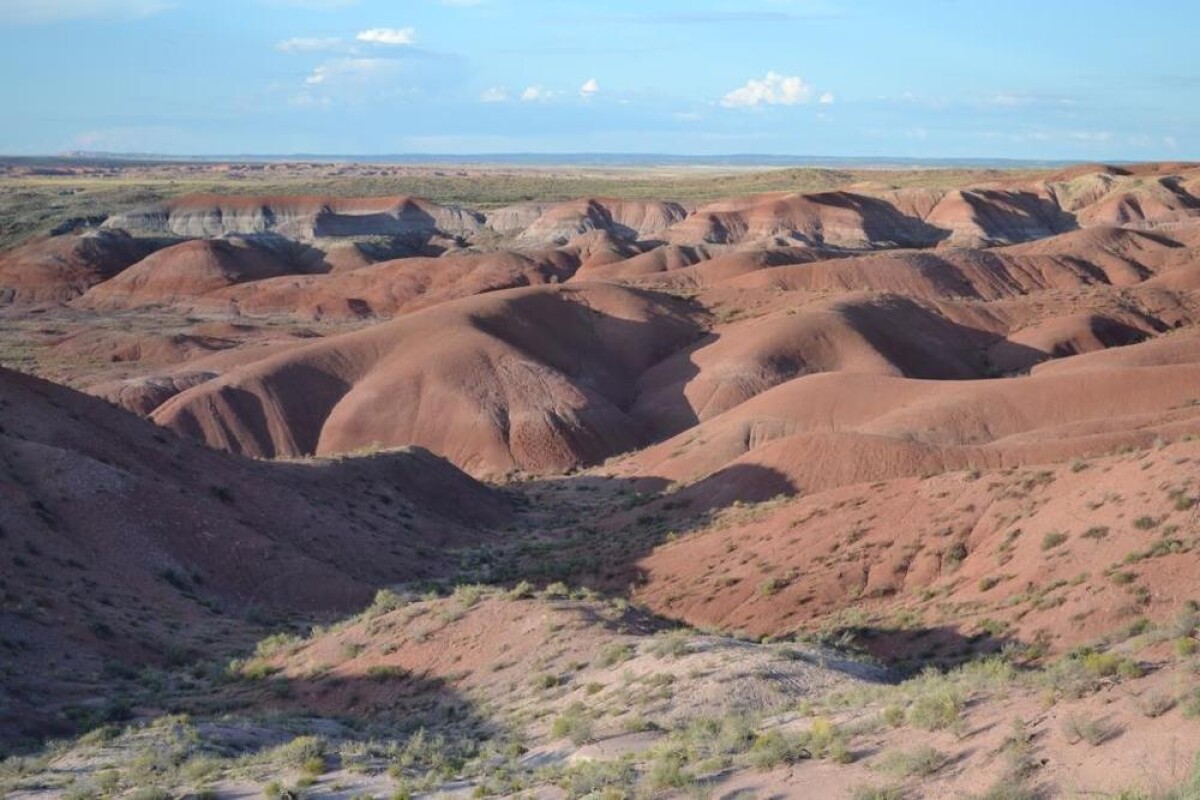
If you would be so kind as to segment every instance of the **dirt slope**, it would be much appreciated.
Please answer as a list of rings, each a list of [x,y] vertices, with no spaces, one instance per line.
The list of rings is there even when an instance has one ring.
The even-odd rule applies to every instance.
[[[196,648],[217,629],[228,629],[227,647],[236,646],[253,627],[244,622],[249,612],[344,611],[363,604],[380,583],[434,574],[447,565],[436,547],[479,540],[492,525],[502,524],[508,512],[505,500],[426,451],[402,451],[350,462],[257,463],[207,449],[94,398],[17,373],[0,369],[0,534],[4,562],[2,632],[15,674],[5,680],[0,726],[9,734],[25,725],[35,729],[88,689],[45,678],[44,669],[69,681],[98,670],[105,659],[164,664],[174,653]]]

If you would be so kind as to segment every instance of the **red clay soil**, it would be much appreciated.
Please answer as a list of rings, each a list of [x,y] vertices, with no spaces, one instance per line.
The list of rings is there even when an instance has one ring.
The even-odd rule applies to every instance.
[[[329,338],[236,369],[174,397],[154,412],[154,421],[219,447],[254,455],[294,455],[344,452],[403,443],[427,446],[474,474],[501,474],[512,470],[559,471],[638,446],[644,439],[639,425],[622,410],[630,404],[638,376],[654,363],[699,336],[698,314],[688,305],[668,297],[602,284],[509,290],[462,299],[357,332]]]
[[[507,501],[425,450],[398,451],[366,459],[266,464],[214,451],[80,393],[21,374],[0,369],[0,551],[5,564],[0,632],[12,672],[1,685],[0,730],[38,728],[85,688],[59,681],[96,672],[105,660],[164,664],[174,652],[199,647],[214,630],[225,629],[229,648],[244,642],[249,612],[344,612],[364,605],[378,585],[434,575],[451,566],[443,548],[483,540],[509,517]]]
[[[861,642],[882,656],[922,659],[963,657],[1012,642],[1044,642],[1052,652],[1097,640],[1145,618],[1162,623],[1200,597],[1194,578],[1200,565],[1200,486],[1194,465],[1200,462],[1200,444],[1190,441],[1104,457],[1035,467],[967,471],[858,483],[724,513],[656,549],[636,563],[642,579],[634,597],[655,611],[696,625],[732,629],[756,636],[857,627]]]

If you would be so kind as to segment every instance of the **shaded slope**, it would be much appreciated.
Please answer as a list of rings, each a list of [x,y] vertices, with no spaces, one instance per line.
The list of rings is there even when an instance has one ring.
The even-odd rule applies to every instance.
[[[90,288],[111,278],[163,245],[162,240],[136,239],[121,231],[104,231],[97,233],[60,235],[36,240],[0,255],[0,303],[42,303],[67,301],[82,294]]]
[[[163,664],[173,653],[199,647],[221,628],[228,647],[242,640],[250,613],[343,611],[363,604],[379,584],[434,574],[447,566],[437,547],[477,540],[482,529],[506,520],[507,502],[427,452],[416,450],[354,461],[267,465],[212,451],[93,398],[22,374],[0,370],[0,491],[0,548],[5,564],[0,625],[8,662],[16,671],[1,685],[0,727],[8,731],[40,725],[86,687],[77,681],[98,672],[103,662]]]

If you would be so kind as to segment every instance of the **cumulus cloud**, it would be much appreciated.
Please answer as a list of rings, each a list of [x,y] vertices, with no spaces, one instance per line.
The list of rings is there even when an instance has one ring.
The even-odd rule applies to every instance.
[[[414,28],[410,27],[403,28],[376,28],[365,30],[357,34],[356,38],[358,41],[375,44],[393,46],[402,46],[413,45],[416,41]]]
[[[835,99],[833,92],[823,92],[820,96],[818,102],[821,104],[832,104]]]
[[[0,0],[0,23],[15,24],[41,24],[86,19],[131,18],[146,16],[165,10],[172,4],[165,0]]]
[[[285,53],[308,52],[314,52],[335,49],[342,45],[342,40],[335,37],[324,38],[320,37],[294,37],[279,42],[275,45],[275,49]]]
[[[524,102],[537,102],[549,100],[553,94],[551,91],[540,85],[529,85],[521,92],[520,99]]]
[[[595,95],[600,89],[598,82],[595,78],[590,78],[580,87],[579,92],[582,97],[587,99]]]
[[[480,100],[485,103],[501,103],[509,100],[509,95],[506,89],[499,87],[492,87],[483,91],[480,96]]]
[[[762,105],[781,105],[790,106],[810,102],[814,91],[812,86],[798,76],[787,76],[770,70],[763,79],[751,79],[744,85],[724,95],[721,100],[721,105],[731,108],[753,108]],[[829,97],[832,102],[831,93]]]

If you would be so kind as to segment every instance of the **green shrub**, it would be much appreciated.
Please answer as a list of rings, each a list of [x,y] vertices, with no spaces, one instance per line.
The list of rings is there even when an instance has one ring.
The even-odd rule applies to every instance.
[[[1055,548],[1066,542],[1069,537],[1064,532],[1052,531],[1046,533],[1043,537],[1041,544],[1041,550],[1046,551]]]
[[[925,730],[938,730],[953,727],[959,720],[964,704],[961,694],[956,688],[948,685],[940,685],[928,689],[917,697],[910,706],[907,713],[908,723]]]
[[[578,746],[594,739],[594,728],[592,720],[587,710],[582,703],[577,702],[572,704],[561,714],[554,721],[551,728],[551,735],[556,738],[568,738]]]
[[[536,688],[546,690],[556,687],[562,682],[559,676],[549,673],[542,673],[532,678],[532,685]]]
[[[623,797],[631,795],[636,777],[636,772],[632,764],[624,762],[585,761],[568,767],[558,782],[559,787],[565,790],[569,798],[605,798],[613,796]]]
[[[774,595],[781,591],[789,585],[790,581],[782,577],[772,577],[762,582],[758,587],[758,595],[765,597],[769,597]]]
[[[880,770],[901,777],[928,777],[939,771],[946,763],[946,756],[929,745],[922,745],[910,750],[894,750],[884,754],[879,763]]]
[[[632,659],[634,652],[632,645],[625,643],[615,643],[605,646],[601,651],[597,663],[602,667],[610,667],[614,665]]]
[[[531,598],[534,594],[534,588],[532,584],[527,581],[522,580],[507,592],[506,597],[510,600],[518,600]]]
[[[687,631],[678,630],[656,637],[650,647],[650,652],[660,658],[672,657],[677,658],[689,654],[691,650],[689,642],[689,635]]]
[[[391,680],[396,680],[404,678],[406,674],[405,670],[399,666],[389,665],[373,665],[367,669],[366,676],[373,681],[383,682]]]
[[[749,763],[757,769],[768,770],[786,764],[795,763],[813,755],[806,745],[806,738],[787,734],[776,730],[757,735],[749,752]]]
[[[372,603],[365,612],[366,616],[371,617],[382,615],[403,607],[406,603],[405,599],[393,590],[385,588],[377,590]]]
[[[667,752],[659,755],[651,765],[647,778],[651,789],[658,790],[687,788],[693,784],[694,778],[685,768],[685,762],[678,753]]]
[[[889,726],[895,728],[901,727],[905,723],[906,719],[905,711],[903,707],[896,705],[890,705],[885,707],[881,715],[884,722]]]

